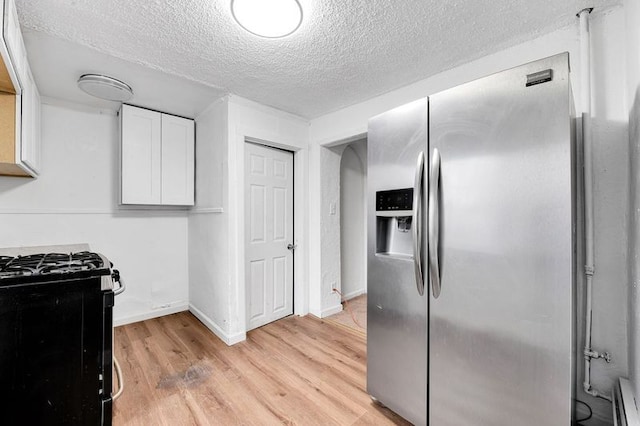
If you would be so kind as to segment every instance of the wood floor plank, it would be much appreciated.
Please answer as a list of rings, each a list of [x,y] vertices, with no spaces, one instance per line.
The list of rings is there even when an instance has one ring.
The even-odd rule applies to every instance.
[[[329,356],[325,356],[307,345],[306,349],[312,354],[313,359],[309,359],[297,348],[291,348],[288,343],[275,338],[271,333],[264,333],[256,333],[249,338],[256,342],[264,342],[265,349],[276,352],[280,349],[276,345],[284,346],[285,355],[281,357],[281,362],[274,363],[271,367],[277,374],[302,392],[321,410],[329,413],[328,417],[333,418],[337,424],[350,424],[364,413],[364,408],[352,401],[351,391],[361,392],[363,388],[349,379],[349,375],[342,373],[340,369],[328,367],[320,363],[326,361],[331,362],[336,359]],[[337,362],[337,368],[341,364]]]
[[[169,316],[116,328],[114,350],[121,364],[125,381],[125,392],[114,404],[114,425],[395,425],[408,425],[404,420],[390,411],[372,403],[366,392],[366,337],[310,316],[304,317],[292,316],[248,332],[246,341],[229,348],[187,311]]]

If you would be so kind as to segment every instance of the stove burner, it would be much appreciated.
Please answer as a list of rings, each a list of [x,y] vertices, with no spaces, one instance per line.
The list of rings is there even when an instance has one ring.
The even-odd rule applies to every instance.
[[[91,271],[103,268],[107,268],[111,265],[104,265],[103,259],[97,253],[87,252],[79,252],[70,254],[56,253],[38,254],[14,257],[6,256],[0,256],[0,278],[37,276],[50,275],[71,274],[83,271]]]

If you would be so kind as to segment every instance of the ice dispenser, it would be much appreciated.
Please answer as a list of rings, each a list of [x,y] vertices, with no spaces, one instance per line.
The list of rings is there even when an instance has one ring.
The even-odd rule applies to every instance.
[[[376,255],[384,255],[405,258],[411,258],[413,254],[413,244],[411,228],[412,224],[412,212],[413,188],[407,188],[403,189],[399,189],[376,192],[376,238],[377,242],[376,251]]]

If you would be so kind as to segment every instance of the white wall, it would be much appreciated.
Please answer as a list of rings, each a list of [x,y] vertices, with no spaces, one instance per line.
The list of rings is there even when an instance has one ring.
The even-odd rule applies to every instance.
[[[595,268],[593,298],[593,322],[592,347],[599,351],[609,350],[613,357],[612,364],[607,364],[599,360],[592,362],[591,376],[594,389],[610,393],[616,377],[628,375],[627,306],[628,292],[627,288],[628,272],[628,209],[629,203],[628,154],[628,112],[625,105],[625,11],[621,6],[608,13],[592,12],[591,21],[592,65],[592,91],[594,186],[595,248]],[[611,421],[611,406],[607,401],[587,397],[578,385],[578,398],[589,403],[594,410],[594,417]],[[578,384],[582,382],[581,354],[583,345],[583,311],[580,303],[579,316]],[[575,93],[580,87],[574,83]],[[581,103],[576,102],[579,112]],[[577,295],[582,296],[581,287]],[[580,72],[576,69],[573,76]]]
[[[340,165],[340,253],[341,275],[340,286],[344,299],[350,299],[366,292],[366,183],[367,159],[366,140],[351,143],[343,152]]]
[[[229,99],[229,154],[229,184],[230,274],[231,287],[230,326],[231,333],[244,333],[246,329],[245,301],[244,252],[245,234],[244,187],[245,141],[250,140],[294,152],[294,243],[299,247],[294,253],[294,314],[303,315],[308,312],[307,299],[307,271],[306,267],[308,253],[307,236],[309,225],[307,218],[308,194],[306,190],[308,183],[308,154],[309,122],[299,117],[233,95]]]
[[[234,96],[230,96],[217,101],[197,118],[196,206],[189,218],[190,297],[191,309],[209,328],[229,345],[244,340],[246,327],[245,309],[244,250],[244,152],[245,140],[252,140],[294,152],[294,211],[295,244],[300,248],[294,253],[294,313],[302,315],[308,313],[306,271],[307,255],[306,236],[309,224],[306,215],[308,178],[307,161],[308,122],[298,117]]]
[[[220,99],[212,104],[196,118],[196,183],[195,207],[191,210],[188,222],[189,284],[189,302],[190,310],[227,342],[243,338],[228,335],[229,301],[229,284],[228,215],[224,210],[228,203],[228,163],[227,159],[228,147],[227,138],[228,104],[226,99]]]
[[[594,282],[593,345],[596,350],[609,350],[614,358],[610,365],[595,360],[592,369],[592,382],[597,389],[609,392],[615,377],[627,374],[627,270],[628,201],[629,195],[628,172],[627,113],[624,102],[626,92],[624,51],[625,41],[625,12],[621,6],[606,10],[595,10],[592,17],[593,100],[594,154],[595,170],[596,272]],[[580,83],[578,22],[577,25],[544,35],[539,38],[474,61],[367,101],[312,120],[310,132],[310,193],[314,195],[310,201],[310,213],[319,212],[312,220],[322,222],[318,216],[325,214],[323,187],[325,183],[323,152],[338,141],[347,140],[367,132],[367,118],[401,105],[473,79],[544,57],[566,51],[570,52],[572,77],[576,106],[580,106],[579,91]],[[326,244],[320,232],[312,232],[310,259],[310,287],[319,291],[311,294],[310,304],[320,312],[332,303],[325,298],[330,283],[324,279],[334,275],[335,265],[325,263],[322,259]],[[594,415],[602,422],[611,422],[610,406],[606,401],[596,400],[584,394],[578,384],[577,398],[589,403],[594,409]],[[578,304],[578,345],[576,358],[580,366],[583,339],[582,298]],[[577,383],[581,383],[582,371],[579,367]],[[323,228],[322,233],[331,231]]]
[[[109,258],[119,270],[128,289],[117,299],[114,313],[116,325],[187,309],[187,212],[175,209],[162,211],[136,210],[118,207],[118,118],[110,112],[91,109],[71,104],[61,105],[44,104],[42,108],[42,165],[41,178],[27,179],[0,177],[0,246],[48,245],[70,243],[88,243],[93,251],[101,252]]]
[[[630,267],[628,284],[629,290],[629,313],[628,317],[629,331],[628,355],[629,359],[629,375],[633,386],[636,399],[640,398],[640,267],[640,196],[639,192],[640,188],[640,3],[636,0],[626,0],[624,3],[626,19],[627,44],[626,48],[627,60],[627,106],[629,110],[629,141],[630,197],[629,258]]]

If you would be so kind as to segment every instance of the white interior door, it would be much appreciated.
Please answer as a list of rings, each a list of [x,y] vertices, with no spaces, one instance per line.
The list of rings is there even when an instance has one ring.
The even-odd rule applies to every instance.
[[[252,143],[245,143],[245,267],[247,331],[292,314],[293,310],[293,251],[287,248],[293,242],[293,153]]]

